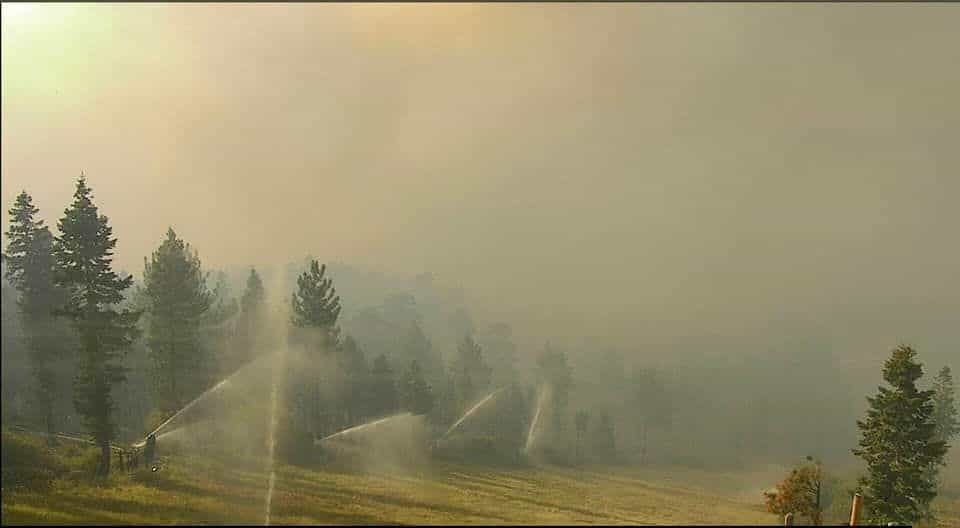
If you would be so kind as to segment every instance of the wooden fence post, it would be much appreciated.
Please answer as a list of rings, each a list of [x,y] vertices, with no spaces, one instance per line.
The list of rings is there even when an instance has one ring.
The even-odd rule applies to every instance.
[[[850,520],[850,526],[856,526],[859,517],[861,506],[861,495],[858,493],[853,495],[853,499]]]

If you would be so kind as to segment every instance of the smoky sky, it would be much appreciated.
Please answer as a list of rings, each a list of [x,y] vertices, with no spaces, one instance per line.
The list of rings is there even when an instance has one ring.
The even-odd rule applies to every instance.
[[[903,339],[958,350],[960,178],[960,10],[946,5],[281,5],[56,5],[3,15],[2,198],[6,209],[21,188],[29,191],[51,225],[69,202],[74,180],[83,169],[118,238],[117,265],[137,274],[170,225],[198,250],[207,266],[279,265],[307,254],[395,273],[433,272],[440,281],[462,285],[484,312],[540,336],[608,336],[624,342],[681,335],[748,335],[780,328],[859,337],[860,346],[887,349]]]

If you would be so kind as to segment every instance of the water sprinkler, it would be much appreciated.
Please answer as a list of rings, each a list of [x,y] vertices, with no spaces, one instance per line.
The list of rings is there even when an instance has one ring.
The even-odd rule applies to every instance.
[[[145,443],[144,450],[145,462],[149,464],[153,462],[156,456],[156,438],[155,434],[151,433],[147,438]]]

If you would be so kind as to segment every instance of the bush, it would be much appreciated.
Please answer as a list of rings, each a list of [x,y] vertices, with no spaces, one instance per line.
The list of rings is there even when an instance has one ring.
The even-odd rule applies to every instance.
[[[835,495],[836,479],[825,477],[819,463],[808,457],[808,462],[792,470],[783,481],[779,483],[774,491],[764,493],[768,512],[780,515],[793,514],[806,517],[813,525],[821,525],[824,510],[828,507],[833,500]]]

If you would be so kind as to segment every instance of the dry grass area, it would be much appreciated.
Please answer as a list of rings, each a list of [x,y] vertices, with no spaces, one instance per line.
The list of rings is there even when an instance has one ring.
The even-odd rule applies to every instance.
[[[278,467],[271,519],[276,524],[506,524],[565,524],[570,523],[647,524],[670,523],[761,524],[773,521],[755,499],[751,505],[730,495],[718,495],[695,485],[697,475],[661,470],[638,471],[596,469],[582,470],[551,468],[496,468],[432,463],[418,470],[380,469],[363,473],[326,469],[321,471],[289,466]],[[68,451],[74,463],[60,464],[60,474],[42,484],[8,485],[18,477],[7,475],[2,504],[3,524],[259,524],[263,522],[267,476],[261,464],[237,464],[211,458],[175,457],[164,460],[161,470],[155,473],[144,468],[134,474],[115,474],[109,481],[97,483],[87,476],[97,453],[82,448],[60,447],[57,451]],[[50,453],[63,462],[65,453]]]
[[[656,478],[560,469],[520,469],[496,470],[444,465],[419,474],[329,472],[290,467],[279,468],[273,500],[272,522],[276,524],[500,524],[507,523],[538,524],[597,523],[614,524],[682,524],[686,523],[763,524],[774,520],[757,503],[750,505],[726,497],[658,482]],[[44,491],[3,491],[3,524],[258,524],[263,522],[266,478],[262,471],[227,466],[216,462],[183,459],[173,461],[157,473],[142,472],[100,485],[84,481],[60,480]]]
[[[447,465],[436,465],[418,474],[361,474],[305,471],[286,467],[278,478],[273,517],[277,523],[294,524],[314,523],[497,524],[508,523],[531,524],[770,524],[775,518],[763,511],[758,500],[751,504],[703,490],[690,488],[657,478],[662,472],[638,472],[535,468],[495,469]]]
[[[273,524],[746,524],[777,524],[777,518],[762,509],[760,491],[781,476],[781,468],[772,467],[734,473],[721,473],[672,468],[593,468],[584,470],[550,467],[496,468],[433,463],[414,471],[382,468],[363,473],[325,469],[320,471],[290,466],[278,467],[272,510]],[[263,524],[267,477],[261,464],[240,464],[209,458],[177,457],[164,460],[161,471],[116,475],[104,483],[97,483],[75,468],[78,463],[90,464],[95,457],[68,447],[74,468],[43,485],[10,487],[16,478],[6,476],[2,497],[2,524]],[[960,526],[960,500],[947,496],[937,502],[941,526]]]

